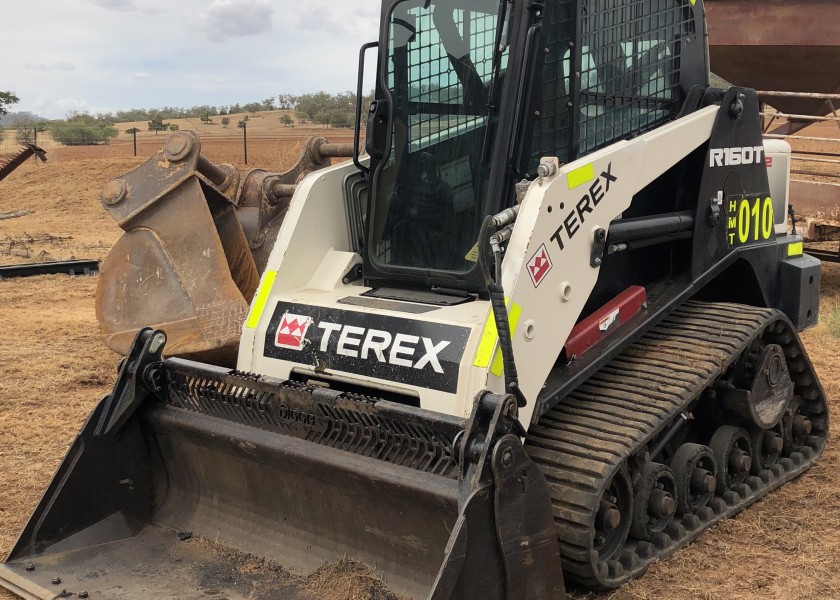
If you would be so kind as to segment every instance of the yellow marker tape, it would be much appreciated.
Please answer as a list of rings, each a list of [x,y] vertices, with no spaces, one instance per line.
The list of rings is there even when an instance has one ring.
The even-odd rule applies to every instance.
[[[277,271],[265,271],[260,284],[254,301],[251,307],[248,318],[244,327],[255,330],[258,325],[277,275]]]
[[[795,242],[797,243],[792,243],[788,245],[787,252],[788,257],[797,256],[801,256],[804,251],[803,246],[803,242]]]
[[[591,181],[595,178],[594,167],[592,163],[569,172],[567,176],[568,189],[571,190]]]
[[[498,335],[494,317],[491,311],[487,318],[483,332],[478,347],[473,365],[480,368],[487,368],[493,360],[493,371],[495,372],[497,360],[499,364],[499,372],[501,372],[502,366],[500,351],[496,348],[498,340]],[[509,326],[512,334],[514,333],[520,319],[522,310],[520,305],[513,303],[508,310]],[[510,303],[508,298],[505,303]]]
[[[509,320],[509,328],[512,337],[516,332],[521,315],[522,310],[520,305],[514,303],[510,307],[508,312]],[[491,369],[491,372],[498,377],[502,376],[503,368],[503,359],[500,347],[496,352]]]

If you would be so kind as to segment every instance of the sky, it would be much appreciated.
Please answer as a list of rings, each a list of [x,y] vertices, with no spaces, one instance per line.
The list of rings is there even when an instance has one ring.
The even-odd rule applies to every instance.
[[[338,92],[356,89],[359,46],[377,39],[380,0],[0,0],[0,91],[13,91],[21,101],[10,110],[32,112],[46,118],[64,118],[72,111],[96,113],[123,109],[167,106],[224,105],[257,101],[283,93]],[[367,69],[365,81],[373,82],[372,67]]]

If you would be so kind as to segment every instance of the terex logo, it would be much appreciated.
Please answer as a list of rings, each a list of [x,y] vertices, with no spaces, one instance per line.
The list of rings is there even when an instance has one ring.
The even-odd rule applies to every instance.
[[[463,354],[471,332],[471,328],[412,318],[278,301],[265,335],[263,349],[263,356],[288,362],[298,366],[308,365],[317,370],[342,372],[406,385],[452,393],[456,392]]]
[[[734,166],[756,164],[762,161],[764,150],[764,146],[756,146],[752,147],[710,149],[710,167]]]
[[[275,342],[276,346],[296,350],[300,350],[303,345],[307,331],[312,321],[311,317],[293,314],[286,312],[283,316],[277,330]]]
[[[323,331],[320,343],[320,352],[334,352],[339,355],[366,360],[376,360],[382,363],[418,369],[430,368],[439,374],[444,372],[438,358],[439,353],[452,343],[448,341],[441,341],[436,343],[430,338],[400,333],[393,335],[387,331],[332,323],[320,322],[317,327]]]
[[[571,207],[562,219],[562,223],[556,230],[550,239],[556,243],[562,252],[565,248],[566,242],[572,240],[587,220],[587,213],[591,214],[609,192],[612,184],[618,181],[618,177],[612,173],[612,163],[610,162],[605,170],[592,183],[585,194],[581,198],[574,207]],[[560,210],[566,210],[566,203],[560,203]],[[549,207],[549,212],[552,212],[553,207]]]

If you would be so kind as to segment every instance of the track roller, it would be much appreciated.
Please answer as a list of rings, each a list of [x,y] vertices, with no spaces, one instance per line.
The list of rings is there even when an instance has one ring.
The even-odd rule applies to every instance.
[[[631,482],[628,473],[622,468],[616,473],[607,489],[603,493],[595,522],[594,550],[598,553],[600,561],[606,561],[612,559],[624,545],[628,536],[633,518],[633,511],[634,501]]]
[[[686,443],[678,448],[671,461],[671,467],[673,471],[677,487],[677,509],[679,514],[695,514],[699,508],[706,506],[713,496],[717,485],[717,467],[712,451],[709,447],[692,443]]]
[[[635,507],[631,527],[631,533],[635,538],[649,542],[655,534],[664,531],[675,515],[677,508],[677,494],[674,474],[670,467],[659,463],[647,463],[642,469],[636,488],[634,503]]]
[[[766,430],[752,427],[750,432],[752,453],[751,458],[751,473],[758,476],[762,470],[768,469],[778,462],[781,456],[784,445],[784,441],[782,433],[782,426],[779,424],[773,428]]]
[[[731,425],[723,425],[717,429],[711,439],[710,446],[717,465],[717,490],[722,493],[726,490],[730,490],[743,483],[749,474],[752,467],[752,452],[749,434],[744,429]]]

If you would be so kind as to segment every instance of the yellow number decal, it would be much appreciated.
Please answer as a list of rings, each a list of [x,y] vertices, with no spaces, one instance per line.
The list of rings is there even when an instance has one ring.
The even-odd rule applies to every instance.
[[[748,200],[742,200],[739,210],[738,223],[739,242],[743,244],[747,242],[749,238],[750,218],[750,205]]]
[[[764,240],[769,240],[770,238],[775,224],[773,203],[771,197],[765,198],[762,210],[762,236]]]

